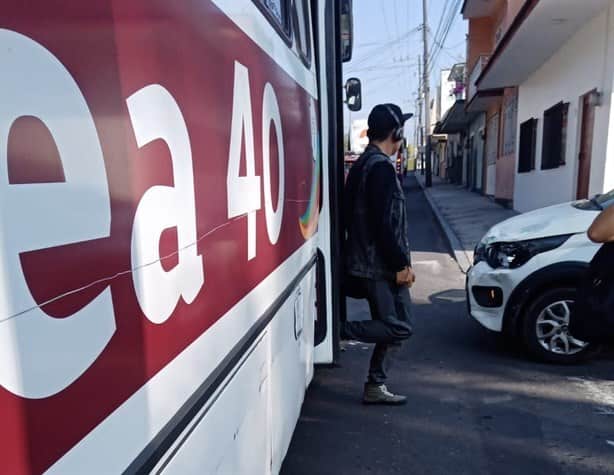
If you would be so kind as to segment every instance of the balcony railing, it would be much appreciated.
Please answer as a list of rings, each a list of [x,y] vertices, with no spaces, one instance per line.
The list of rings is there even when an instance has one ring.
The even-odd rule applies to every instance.
[[[471,101],[477,92],[477,87],[475,83],[488,63],[491,55],[481,55],[469,75],[468,83],[467,98],[467,102]]]

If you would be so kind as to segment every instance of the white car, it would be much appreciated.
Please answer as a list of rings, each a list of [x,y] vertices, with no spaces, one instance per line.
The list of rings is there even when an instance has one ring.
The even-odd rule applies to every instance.
[[[514,217],[493,227],[476,247],[474,263],[467,276],[467,298],[470,314],[484,327],[522,341],[534,356],[543,360],[556,363],[573,363],[581,360],[591,353],[591,346],[573,337],[568,330],[570,311],[573,307],[578,282],[599,247],[587,238],[587,231],[600,210],[614,204],[614,189],[608,193],[591,199],[548,207]]]

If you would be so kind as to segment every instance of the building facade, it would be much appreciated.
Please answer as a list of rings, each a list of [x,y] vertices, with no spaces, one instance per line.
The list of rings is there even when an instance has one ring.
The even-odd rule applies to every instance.
[[[588,197],[614,189],[614,133],[614,118],[611,106],[614,76],[614,0],[494,0],[489,2],[465,0],[461,14],[469,21],[467,60],[469,71],[466,111],[474,116],[468,130],[472,154],[480,159],[473,151],[480,124],[484,124],[485,138],[482,162],[482,192],[522,212],[553,204]],[[475,174],[480,175],[480,166],[475,166]]]
[[[518,98],[518,142],[522,145],[517,152],[518,160],[514,188],[515,206],[520,212],[562,202],[586,198],[613,188],[612,172],[606,173],[612,162],[612,153],[608,153],[608,145],[612,140],[609,134],[614,56],[614,11],[609,2],[586,2],[594,5],[585,5],[576,29],[570,27],[564,42],[547,60],[520,82]],[[520,35],[536,36],[539,25],[529,25],[519,32],[517,42],[521,41]],[[561,29],[569,19],[562,23],[551,24],[550,28]],[[561,23],[567,15],[558,8]],[[536,10],[531,15],[541,15],[542,11]]]
[[[468,71],[467,86],[467,111],[473,118],[469,128],[470,154],[466,183],[474,190],[490,196],[506,206],[513,206],[514,184],[515,173],[517,90],[514,83],[501,87],[482,87],[478,82],[498,50],[503,47],[502,41],[513,25],[526,0],[494,0],[486,3],[481,0],[465,0],[462,9],[462,15],[468,21],[467,60]]]

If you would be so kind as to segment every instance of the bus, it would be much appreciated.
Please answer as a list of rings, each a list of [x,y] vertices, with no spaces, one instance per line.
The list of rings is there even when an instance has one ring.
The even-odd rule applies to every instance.
[[[344,308],[340,289],[343,164],[341,62],[352,57],[351,0],[83,0],[41,1],[3,0],[0,21],[0,227],[0,473],[20,474],[207,473],[279,473],[316,364],[334,364],[338,354],[337,321]]]

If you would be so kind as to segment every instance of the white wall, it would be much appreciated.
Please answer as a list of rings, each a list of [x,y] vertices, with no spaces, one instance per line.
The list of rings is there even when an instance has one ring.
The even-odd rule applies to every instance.
[[[611,106],[614,104],[614,58],[605,69],[605,73],[603,93],[603,114],[608,114],[609,123],[602,119],[599,124],[599,130],[595,129],[595,135],[599,134],[607,136],[607,143],[605,146],[605,153],[602,177],[603,185],[599,187],[600,180],[595,175],[596,171],[594,167],[591,172],[591,192],[607,192],[614,189],[614,107]],[[614,54],[614,8],[611,5],[609,15],[609,43],[607,49],[604,47],[604,53],[610,57]],[[595,163],[595,157],[593,157],[593,163]],[[592,187],[595,182],[595,188]]]
[[[456,84],[454,81],[450,81],[448,80],[451,70],[447,69],[441,71],[440,76],[440,86],[439,90],[440,98],[440,119],[444,117],[448,111],[454,104],[456,100],[455,96],[451,92],[454,88]]]
[[[614,186],[614,178],[610,177],[604,184],[607,155],[611,174],[614,170],[614,141],[608,142],[608,131],[610,127],[610,105],[611,101],[614,58],[614,22],[613,11],[606,10],[589,22],[566,43],[538,70],[519,87],[518,111],[518,125],[533,117],[538,119],[535,171],[515,175],[514,207],[522,212],[575,199],[576,194],[578,169],[580,96],[595,88],[604,92],[604,103],[596,109],[589,194],[599,193]],[[566,165],[553,170],[541,170],[541,159],[543,128],[543,112],[561,101],[569,103],[566,152]]]

